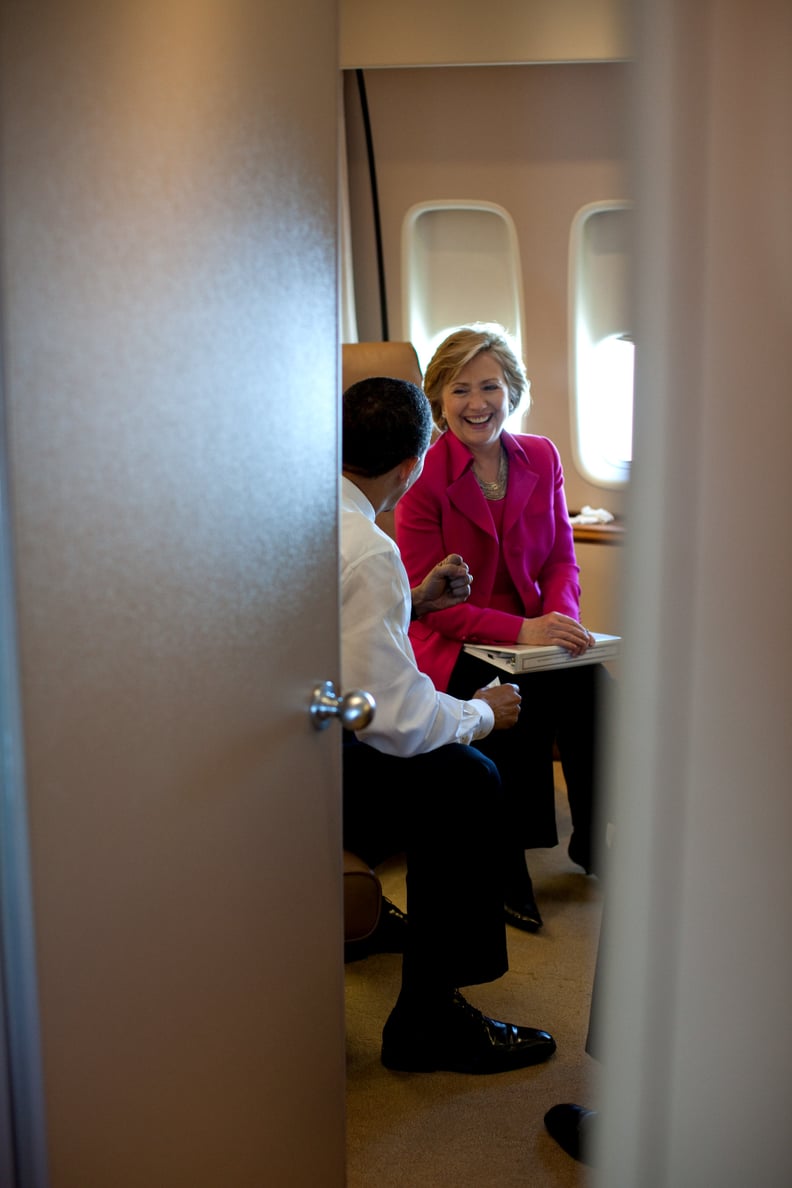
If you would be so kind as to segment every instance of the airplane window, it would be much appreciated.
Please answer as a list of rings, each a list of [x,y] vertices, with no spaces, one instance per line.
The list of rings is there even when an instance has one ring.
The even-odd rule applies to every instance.
[[[631,204],[624,202],[603,202],[587,205],[574,217],[570,237],[569,289],[570,395],[573,450],[576,467],[589,482],[602,487],[621,488],[628,482],[632,455],[633,385],[635,349],[629,296],[631,257]]]
[[[592,400],[596,406],[596,415],[593,419],[593,430],[597,435],[596,449],[612,466],[627,467],[632,459],[633,385],[634,373],[634,343],[628,334],[608,336],[596,344],[592,353]]]
[[[481,321],[483,309],[487,311],[487,319],[506,327],[512,336],[514,348],[521,354],[522,290],[519,247],[515,225],[510,215],[502,206],[486,201],[450,200],[420,203],[412,207],[405,216],[402,231],[403,289],[403,318],[407,336],[414,345],[424,371],[436,347],[451,329],[471,321]]]

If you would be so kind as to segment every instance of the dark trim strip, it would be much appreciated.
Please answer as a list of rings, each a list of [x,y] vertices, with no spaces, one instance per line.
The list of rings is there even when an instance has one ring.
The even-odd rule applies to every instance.
[[[366,142],[372,203],[377,263],[381,321],[383,341],[389,341],[388,311],[385,283],[384,262],[378,193],[375,162],[369,112],[363,71],[357,68],[356,75]]]

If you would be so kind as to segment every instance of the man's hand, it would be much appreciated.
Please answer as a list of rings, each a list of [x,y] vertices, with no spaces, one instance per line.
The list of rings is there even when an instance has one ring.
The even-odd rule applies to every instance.
[[[474,694],[474,698],[486,701],[494,712],[495,719],[494,726],[495,730],[507,729],[515,725],[519,716],[521,697],[518,686],[507,683],[488,687],[478,691]]]
[[[472,579],[467,566],[458,554],[448,556],[431,570],[418,587],[412,588],[412,617],[417,618],[434,611],[445,609],[463,602],[469,597]]]

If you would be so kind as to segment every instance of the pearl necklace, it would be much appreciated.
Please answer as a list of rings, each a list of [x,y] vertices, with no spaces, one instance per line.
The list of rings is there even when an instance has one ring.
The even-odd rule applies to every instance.
[[[478,484],[486,499],[495,501],[503,498],[505,494],[507,485],[509,468],[508,456],[505,450],[501,445],[501,451],[497,479],[492,482],[487,482],[475,475]]]

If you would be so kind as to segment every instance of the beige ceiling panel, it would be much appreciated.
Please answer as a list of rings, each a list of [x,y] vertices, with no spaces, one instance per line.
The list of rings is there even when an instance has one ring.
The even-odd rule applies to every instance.
[[[341,66],[345,69],[405,66],[462,65],[538,62],[579,62],[620,60],[630,58],[627,0],[490,0],[485,5],[479,0],[398,0],[340,0],[340,38]]]

